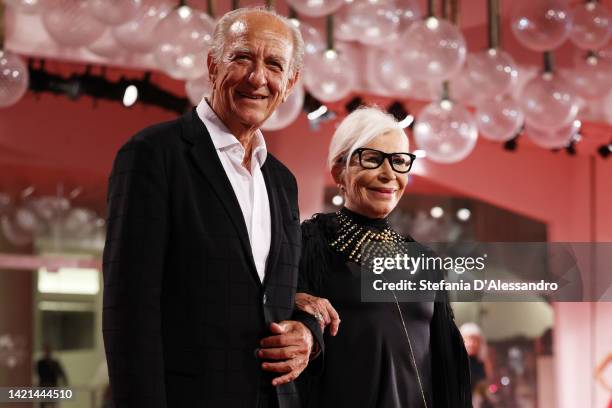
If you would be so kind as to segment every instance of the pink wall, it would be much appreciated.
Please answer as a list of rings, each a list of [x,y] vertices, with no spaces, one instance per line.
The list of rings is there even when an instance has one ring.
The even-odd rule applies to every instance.
[[[612,176],[612,160],[592,159],[585,155],[570,157],[561,152],[556,154],[535,147],[523,140],[516,153],[505,152],[500,146],[481,140],[467,160],[453,165],[440,165],[424,160],[414,169],[417,175],[449,189],[546,222],[549,227],[549,238],[554,241],[612,241],[612,189],[608,186]],[[88,100],[73,102],[64,98],[45,95],[38,100],[30,94],[15,107],[0,110],[0,171],[0,188],[22,188],[31,182],[39,186],[41,191],[52,189],[59,176],[73,185],[83,185],[90,200],[103,207],[106,179],[116,150],[129,136],[144,126],[172,118],[173,114],[153,108],[124,109],[119,105]],[[612,315],[612,306],[605,304],[556,304],[556,351],[558,372],[559,408],[585,406],[578,402],[591,401],[595,389],[591,380],[595,361],[611,349],[612,330],[602,322]],[[301,215],[303,219],[322,209],[323,188],[331,183],[325,167],[326,151],[335,123],[327,123],[317,132],[311,132],[303,115],[291,126],[283,131],[267,133],[268,148],[293,170],[299,182]],[[597,397],[601,403],[604,398],[599,391]],[[24,314],[18,318],[30,318]]]

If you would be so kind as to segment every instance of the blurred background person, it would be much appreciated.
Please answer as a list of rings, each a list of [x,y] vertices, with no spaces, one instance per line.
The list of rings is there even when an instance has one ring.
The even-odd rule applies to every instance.
[[[61,380],[61,385],[66,386],[68,385],[68,379],[62,366],[59,360],[54,359],[52,355],[52,348],[48,343],[43,346],[44,355],[36,364],[37,373],[40,387],[58,387]],[[53,402],[45,402],[40,404],[41,408],[50,408],[58,406]]]
[[[488,381],[491,377],[491,372],[490,365],[487,358],[487,346],[486,341],[479,326],[476,323],[468,322],[461,325],[460,329],[468,355],[470,369],[472,396],[473,394],[473,406],[477,408],[493,407],[487,388],[488,386]]]

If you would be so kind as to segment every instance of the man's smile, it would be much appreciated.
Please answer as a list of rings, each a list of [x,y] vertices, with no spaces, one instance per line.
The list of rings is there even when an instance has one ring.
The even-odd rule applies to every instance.
[[[267,98],[269,96],[265,95],[262,95],[254,94],[238,91],[236,91],[236,93],[239,97],[254,100],[262,100]]]

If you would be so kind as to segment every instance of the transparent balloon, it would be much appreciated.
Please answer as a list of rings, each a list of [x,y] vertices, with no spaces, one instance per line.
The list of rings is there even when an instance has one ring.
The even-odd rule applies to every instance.
[[[466,65],[464,65],[463,68],[449,79],[449,87],[450,97],[455,100],[459,100],[466,104],[472,105],[480,98],[486,98],[486,96],[480,94],[479,90],[472,85]],[[442,83],[438,86],[442,89]]]
[[[553,131],[545,131],[531,127],[528,123],[525,127],[525,132],[531,141],[542,148],[553,149],[567,147],[572,139],[580,129],[580,121],[575,120],[563,127]]]
[[[121,48],[117,43],[110,30],[111,29],[107,29],[103,35],[98,39],[91,44],[87,46],[87,49],[94,54],[100,57],[108,59],[112,61],[116,59],[125,57],[129,54],[125,49]]]
[[[490,98],[504,93],[508,91],[516,81],[518,74],[515,61],[508,53],[500,49],[488,49],[480,52],[468,55],[466,62],[466,72],[468,81],[473,93],[478,95],[479,98]]]
[[[125,23],[135,17],[138,10],[142,3],[142,0],[87,0],[90,2],[92,14],[100,21],[107,25],[114,26]]]
[[[606,46],[605,46],[597,51],[597,53],[598,57],[608,62],[612,63],[612,42],[611,42]]]
[[[62,227],[64,233],[72,237],[81,237],[83,238],[92,233],[95,227],[96,214],[91,210],[83,208],[72,208],[65,216]]]
[[[373,47],[368,47],[366,55],[366,72],[368,89],[370,89],[373,93],[399,97],[408,97],[426,101],[440,98],[441,92],[441,84],[438,82],[430,82],[411,77],[405,68],[405,63],[403,59],[404,54],[381,48]]]
[[[573,25],[570,34],[570,39],[576,46],[585,50],[596,50],[606,45],[612,34],[612,18],[606,6],[597,2],[577,3],[572,10],[574,15],[573,20]]]
[[[106,28],[106,26],[91,15],[91,8],[90,3],[82,0],[52,0],[52,5],[42,15],[43,24],[46,30],[53,40],[61,45],[69,47],[77,47],[89,45],[102,36]]]
[[[352,31],[359,34],[356,39],[362,43],[369,45],[375,45],[388,44],[389,39],[397,36],[400,22],[400,18],[396,12],[396,7],[393,0],[356,0],[348,6],[346,23],[352,26]]]
[[[339,10],[335,12],[334,17],[334,38],[345,41],[353,41],[357,39],[359,34],[355,30],[355,29],[349,22],[349,14],[352,4],[347,2]]]
[[[14,214],[12,215],[4,215],[0,216],[0,228],[2,235],[11,245],[20,246],[24,246],[29,244],[32,242],[33,238],[32,234],[22,230],[16,225]],[[2,356],[0,353],[0,359]]]
[[[417,116],[413,132],[417,147],[426,151],[427,158],[440,163],[453,163],[465,159],[474,149],[478,135],[476,124],[468,110],[460,104],[446,100],[433,102],[425,107]]]
[[[325,50],[310,59],[311,63],[310,65],[311,69],[304,71],[304,82],[307,89],[314,97],[323,102],[331,102],[339,100],[345,97],[354,89],[357,79],[354,62],[348,53],[334,50]]]
[[[475,117],[478,128],[482,137],[495,142],[504,142],[511,139],[517,135],[524,123],[524,116],[521,110],[519,103],[509,96],[500,96],[495,98],[481,102],[476,111]]]
[[[28,69],[26,65],[19,56],[10,52],[0,49],[0,108],[11,106],[17,103],[23,97],[27,90],[29,85],[29,76]]]
[[[279,105],[277,108],[261,127],[263,130],[272,131],[283,129],[295,121],[299,116],[302,111],[305,93],[302,85],[297,83],[292,92],[289,96],[286,101]]]
[[[566,1],[562,0],[522,0],[515,9],[511,19],[511,27],[515,36],[520,43],[531,50],[540,51],[552,50],[563,44],[568,37],[572,26],[572,15]]]
[[[185,85],[185,89],[188,97],[191,102],[195,105],[199,104],[203,97],[211,95],[212,91],[212,84],[209,79],[208,71],[206,68],[206,73],[202,76],[198,78],[191,80],[186,81]]]
[[[163,18],[156,27],[154,36],[158,45],[154,54],[159,67],[172,77],[176,79],[194,79],[204,75],[206,67],[207,51],[211,43],[215,24],[214,20],[205,13],[186,6],[180,6]]]
[[[171,0],[142,0],[142,4],[133,19],[124,24],[112,28],[112,33],[119,45],[128,51],[145,54],[149,53],[157,46],[156,27],[160,20],[162,19],[172,10],[176,3]]]
[[[441,96],[441,83],[437,82],[430,82],[422,80],[415,80],[412,86],[412,97],[419,100],[425,101],[429,101],[438,100]]]
[[[511,95],[515,100],[519,100],[522,94],[524,88],[527,83],[533,78],[539,74],[539,69],[534,66],[518,66],[517,69],[518,74],[516,82],[510,90]]]
[[[385,47],[397,48],[401,48],[402,44],[400,40],[402,36],[414,22],[421,20],[423,16],[421,8],[419,4],[416,0],[397,0],[394,2],[395,6],[395,12],[399,19],[399,25],[397,30],[391,35],[389,37],[385,43],[383,43]]]
[[[324,50],[326,45],[324,41],[322,36],[317,29],[306,23],[297,19],[292,19],[291,21],[295,26],[299,28],[301,34],[304,42],[304,62],[307,66],[309,62],[309,58],[319,53]]]
[[[466,54],[466,45],[463,36],[458,28],[449,22],[437,18],[431,17],[425,20],[413,23],[410,27],[402,36],[401,41],[404,47],[402,59],[407,64],[405,68],[411,77],[427,80],[444,80],[449,78],[460,70],[465,60]]]
[[[561,71],[561,75],[568,83],[576,95],[586,100],[598,99],[606,95],[612,88],[612,61],[606,61],[594,54],[577,59],[574,68]]]
[[[40,229],[42,225],[40,220],[32,210],[26,207],[19,207],[15,209],[14,218],[15,225],[21,230],[28,233],[33,233]]]
[[[334,12],[340,8],[344,4],[344,0],[287,0],[288,4],[301,14],[312,17],[320,17],[325,16]]]
[[[41,12],[45,10],[48,6],[49,1],[41,0],[3,0],[6,5],[20,12],[28,14],[36,14]]]
[[[402,97],[408,97],[412,95],[414,79],[405,74],[401,61],[401,54],[395,53],[390,50],[386,50],[381,48],[368,47],[366,57],[366,73],[368,85],[373,92],[385,94],[387,93]]]
[[[569,124],[575,119],[579,109],[580,103],[567,83],[558,75],[551,73],[544,73],[534,77],[528,81],[524,88],[520,98],[521,106],[525,116],[526,123],[535,128],[546,131],[551,131],[559,129]]]
[[[33,210],[39,218],[47,222],[59,219],[71,208],[71,203],[67,198],[55,196],[44,196],[31,200],[28,204]]]

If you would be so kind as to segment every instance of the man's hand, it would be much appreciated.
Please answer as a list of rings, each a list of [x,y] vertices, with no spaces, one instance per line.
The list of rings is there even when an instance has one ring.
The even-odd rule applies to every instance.
[[[330,327],[330,334],[335,337],[338,332],[339,326],[341,321],[337,312],[327,299],[313,296],[306,293],[300,293],[296,293],[295,304],[297,308],[314,316],[319,322],[322,332],[328,324]]]
[[[261,340],[260,344],[262,348],[258,353],[259,358],[267,360],[283,360],[278,362],[262,362],[262,368],[267,371],[285,373],[272,381],[272,385],[277,386],[281,384],[288,383],[296,379],[307,366],[313,345],[313,337],[311,332],[303,323],[295,321],[282,321],[281,323],[270,323],[270,331],[274,334]]]

